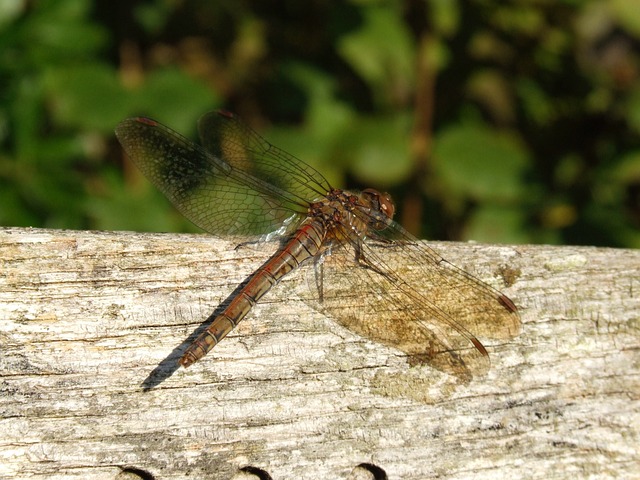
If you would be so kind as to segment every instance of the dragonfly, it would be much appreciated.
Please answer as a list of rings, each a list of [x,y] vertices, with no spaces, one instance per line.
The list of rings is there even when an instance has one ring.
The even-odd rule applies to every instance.
[[[279,248],[265,263],[249,276],[245,284],[211,323],[188,347],[178,362],[186,368],[202,358],[244,319],[255,304],[286,275],[297,269],[305,270],[308,281],[302,295],[304,299],[358,335],[403,352],[411,365],[425,364],[463,379],[486,373],[490,366],[488,351],[476,336],[505,339],[519,335],[521,323],[517,308],[509,297],[444,258],[433,248],[415,238],[394,220],[395,206],[389,194],[370,189],[357,192],[334,188],[316,169],[270,143],[230,112],[219,110],[204,115],[197,123],[202,145],[197,144],[153,119],[140,117],[126,119],[117,126],[115,133],[126,153],[146,176],[187,219],[206,231],[217,236],[279,242]]]

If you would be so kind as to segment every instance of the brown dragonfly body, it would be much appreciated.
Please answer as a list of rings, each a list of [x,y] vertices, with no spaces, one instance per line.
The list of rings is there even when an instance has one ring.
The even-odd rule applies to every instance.
[[[217,316],[209,327],[187,349],[179,362],[186,368],[204,356],[242,320],[256,303],[284,276],[310,259],[318,256],[323,249],[323,245],[327,245],[326,238],[339,236],[340,229],[336,227],[347,222],[358,231],[366,231],[368,226],[342,208],[345,204],[360,208],[365,204],[361,197],[338,190],[332,190],[325,201],[313,204],[308,220],[298,229],[286,245],[282,248],[251,276],[248,282],[234,298],[221,314]],[[371,190],[364,193],[374,197],[376,193]],[[348,219],[340,218],[346,212]],[[340,200],[331,200],[331,198],[340,198]]]
[[[488,352],[473,332],[495,338],[511,338],[520,332],[520,320],[515,305],[508,297],[447,261],[431,248],[418,241],[393,220],[394,206],[390,196],[371,189],[356,193],[335,189],[313,168],[270,144],[228,112],[211,112],[198,122],[203,148],[149,118],[128,118],[117,127],[116,134],[128,154],[186,217],[205,230],[218,235],[244,236],[259,235],[282,240],[282,247],[249,278],[248,282],[210,326],[187,348],[179,362],[186,368],[203,357],[247,315],[251,309],[283,276],[304,265],[312,265],[313,284],[303,296],[343,325],[361,335],[404,351],[414,363],[427,363],[444,371],[463,377],[484,373],[489,367]],[[403,268],[393,267],[386,257],[399,256]]]

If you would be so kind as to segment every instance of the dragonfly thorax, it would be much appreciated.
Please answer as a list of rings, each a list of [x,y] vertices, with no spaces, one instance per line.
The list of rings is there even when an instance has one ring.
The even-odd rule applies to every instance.
[[[382,230],[387,227],[394,213],[395,209],[389,194],[382,194],[372,189],[368,189],[356,194],[343,190],[333,189],[324,198],[311,204],[309,208],[309,217],[322,223],[328,236],[340,240],[344,240],[368,236],[371,230]]]

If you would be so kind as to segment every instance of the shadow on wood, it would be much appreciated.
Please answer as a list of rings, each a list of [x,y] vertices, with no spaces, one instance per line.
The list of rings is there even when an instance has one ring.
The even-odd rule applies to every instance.
[[[211,315],[178,346],[165,358],[159,364],[142,383],[142,388],[144,392],[156,387],[173,375],[180,367],[179,360],[188,346],[202,333],[204,332],[217,316],[221,314],[228,303],[241,291],[247,280],[246,280],[236,288],[214,311]]]

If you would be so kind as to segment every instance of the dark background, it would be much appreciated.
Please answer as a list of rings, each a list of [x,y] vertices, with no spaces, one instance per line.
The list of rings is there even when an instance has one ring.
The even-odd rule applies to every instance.
[[[588,1],[569,0],[504,2],[487,0],[327,1],[238,0],[128,1],[51,0],[47,1],[9,1],[0,3],[0,225],[58,228],[169,231],[195,231],[125,158],[112,132],[116,124],[127,116],[147,115],[196,140],[196,119],[207,111],[222,107],[237,113],[273,143],[318,168],[336,187],[374,187],[392,193],[398,205],[398,220],[420,237],[443,239],[472,239],[491,242],[576,244],[636,247],[640,246],[640,10],[634,0]]]

